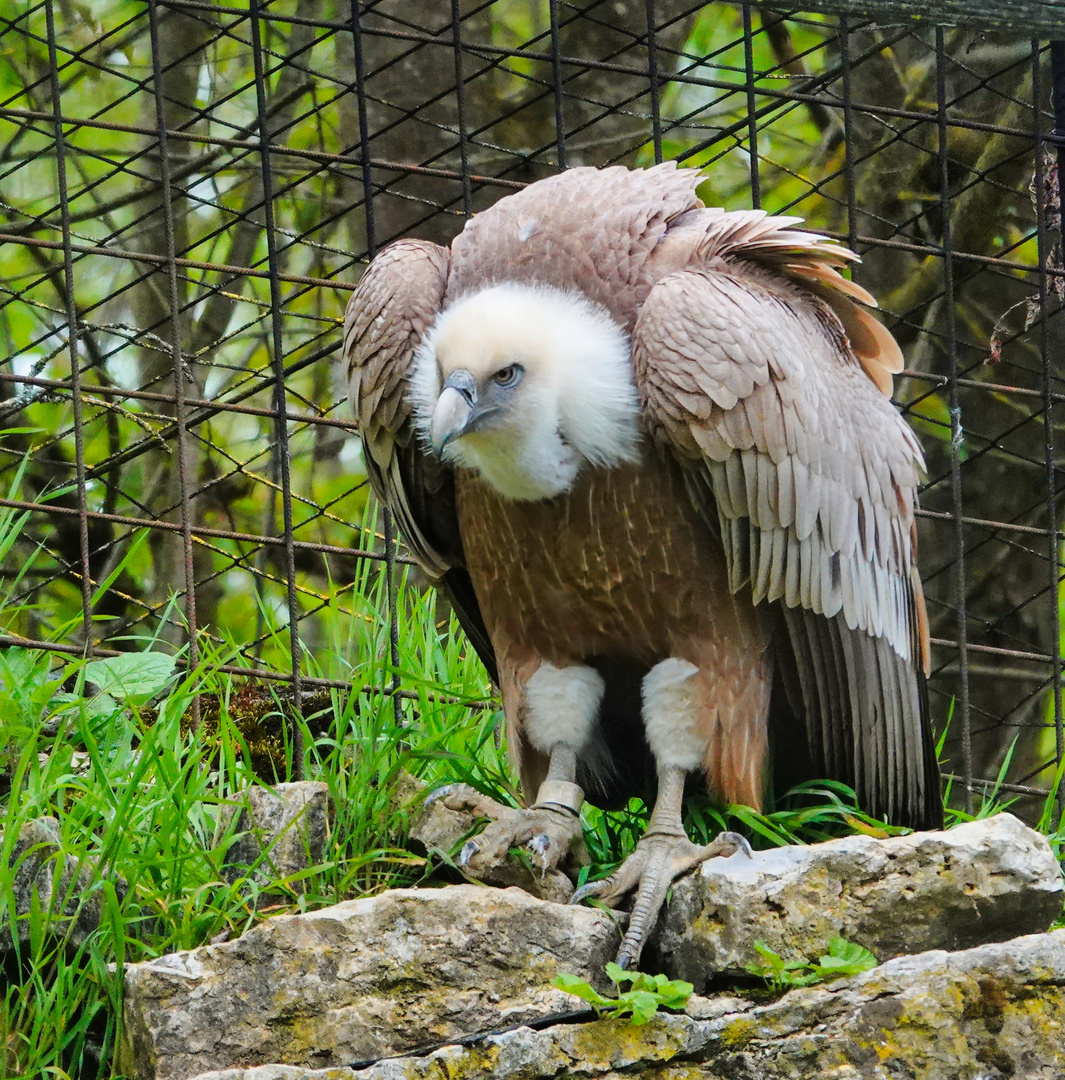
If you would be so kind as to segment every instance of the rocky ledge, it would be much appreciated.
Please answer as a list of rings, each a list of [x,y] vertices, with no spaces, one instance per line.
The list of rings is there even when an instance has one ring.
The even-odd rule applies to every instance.
[[[1065,1075],[1065,931],[1042,933],[1062,911],[1062,876],[1046,840],[1007,814],[947,831],[881,840],[859,837],[715,861],[677,885],[654,942],[660,970],[705,986],[721,987],[756,954],[759,939],[786,958],[816,957],[836,933],[863,944],[887,962],[857,977],[789,992],[767,1004],[736,996],[736,985],[715,996],[693,998],[685,1015],[659,1015],[643,1028],[581,1012],[581,1002],[549,986],[556,973],[570,972],[605,990],[603,968],[616,949],[624,916],[537,899],[522,890],[463,885],[440,889],[400,890],[303,915],[270,918],[235,941],[126,966],[124,1033],[117,1068],[132,1080],[269,1080],[427,1077],[522,1077],[646,1075],[658,1078],[895,1077],[995,1079]]]
[[[281,1065],[210,1072],[198,1080],[545,1080],[569,1076],[617,1080],[639,1074],[659,1080],[821,1080],[897,1080],[901,1077],[943,1080],[1057,1080],[1065,1074],[1065,930],[952,953],[938,950],[892,960],[862,975],[825,986],[794,990],[772,1004],[756,1006],[736,998],[694,999],[688,1015],[661,1015],[638,1029],[619,1019],[560,1025],[537,1031],[523,1027],[462,1046],[446,1046],[427,1055],[396,1058],[365,1067],[319,1070]]]

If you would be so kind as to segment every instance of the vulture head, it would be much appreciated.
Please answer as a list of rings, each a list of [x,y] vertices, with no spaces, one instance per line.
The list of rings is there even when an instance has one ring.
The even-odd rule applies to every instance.
[[[456,301],[440,314],[416,353],[411,379],[411,396],[420,438],[436,455],[453,464],[474,470],[506,499],[525,500],[551,499],[568,491],[584,466],[611,467],[638,459],[639,403],[633,380],[628,336],[609,314],[583,296],[545,287],[506,283],[490,287]]]

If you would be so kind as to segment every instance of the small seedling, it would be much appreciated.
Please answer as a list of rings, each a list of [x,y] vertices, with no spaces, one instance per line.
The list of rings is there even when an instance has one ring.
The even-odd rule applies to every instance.
[[[625,971],[615,963],[607,963],[605,971],[618,988],[617,996],[613,998],[601,995],[588,982],[568,973],[561,974],[554,979],[551,985],[573,995],[590,1004],[600,1017],[620,1018],[628,1015],[633,1026],[646,1024],[660,1008],[682,1010],[686,1005],[693,991],[693,984],[679,980],[670,980],[663,974],[654,975]],[[622,991],[620,985],[627,982],[632,984],[630,989]]]
[[[766,979],[774,991],[781,993],[792,988],[810,985],[832,979],[855,975],[877,966],[878,961],[874,954],[859,945],[836,935],[829,943],[829,951],[815,962],[805,959],[787,961],[759,939],[753,944],[765,962],[746,965],[745,971]]]

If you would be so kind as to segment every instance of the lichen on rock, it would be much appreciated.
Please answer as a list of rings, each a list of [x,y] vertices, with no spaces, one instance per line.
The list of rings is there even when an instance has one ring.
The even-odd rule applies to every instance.
[[[758,1001],[720,994],[692,998],[685,1015],[660,1013],[640,1028],[580,1011],[581,1003],[549,985],[564,970],[608,992],[603,966],[616,952],[620,934],[610,913],[539,900],[520,890],[473,886],[399,890],[302,915],[277,916],[232,941],[125,967],[126,1001],[119,1069],[136,1080],[337,1080],[561,1080],[564,1076],[608,1080],[635,1075],[665,1080],[796,1080],[807,1077],[960,1080],[1065,1076],[1065,930],[1014,937],[1014,932],[1045,929],[1062,908],[1061,874],[1045,839],[1006,814],[949,831],[878,840],[861,837],[711,862],[678,884],[657,938],[658,960],[669,974],[706,986],[755,955],[753,941],[762,937],[780,952],[816,957],[838,933],[887,956],[904,953],[860,975]]]
[[[617,949],[618,935],[611,919],[600,911],[541,902],[518,889],[496,890],[463,884],[442,889],[396,890],[305,914],[276,916],[235,940],[125,966],[124,1036],[117,1064],[132,1080],[181,1080],[213,1068],[278,1061],[324,1068],[374,1058],[575,1009],[573,999],[549,984],[556,975],[566,970],[607,989],[603,968]]]
[[[635,1075],[659,1080],[896,1080],[903,1076],[929,1080],[1053,1080],[1065,1075],[1065,930],[954,953],[938,950],[893,960],[872,971],[827,985],[794,990],[772,1003],[758,1007],[729,998],[720,1013],[700,1019],[689,1015],[661,1015],[639,1029],[613,1019],[553,1026],[537,1032],[523,1027],[464,1046],[449,1045],[426,1055],[396,1058],[358,1069],[309,1070],[277,1065],[209,1073],[197,1080],[447,1080],[555,1080],[566,1076],[606,1080]]]
[[[793,846],[709,861],[677,884],[652,944],[657,948],[663,970],[672,977],[684,979],[701,989],[722,972],[741,973],[760,958],[753,944],[760,940],[786,959],[821,955],[837,934],[866,948],[881,959],[938,948],[959,949],[1045,930],[1062,911],[1063,887],[1061,871],[1046,838],[1007,813],[942,832],[927,832],[882,839],[856,835],[809,846]]]

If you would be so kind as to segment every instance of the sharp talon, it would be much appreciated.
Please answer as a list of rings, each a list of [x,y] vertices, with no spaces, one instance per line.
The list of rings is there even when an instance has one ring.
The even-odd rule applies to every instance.
[[[549,834],[542,832],[536,834],[531,837],[527,844],[528,849],[535,855],[542,859],[545,855],[551,843]]]
[[[436,789],[427,796],[423,804],[426,808],[440,799],[445,798],[453,793],[457,785],[453,784],[447,784]]]
[[[725,832],[718,835],[718,840],[733,844],[738,851],[742,851],[748,858],[753,858],[753,850],[745,837],[739,833],[731,832]]]
[[[570,898],[569,904],[580,904],[583,900],[592,896],[597,895],[605,881],[596,881],[594,882],[589,882],[577,889]]]
[[[459,866],[466,866],[471,858],[481,850],[476,841],[471,839],[466,842],[458,855],[457,862]]]
[[[550,838],[547,833],[540,832],[532,836],[525,845],[539,864],[542,878],[546,876],[549,865],[547,854],[551,844]]]

